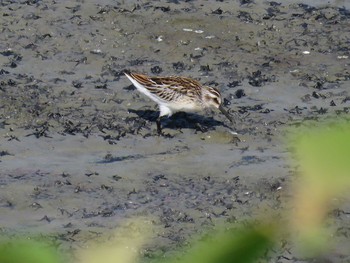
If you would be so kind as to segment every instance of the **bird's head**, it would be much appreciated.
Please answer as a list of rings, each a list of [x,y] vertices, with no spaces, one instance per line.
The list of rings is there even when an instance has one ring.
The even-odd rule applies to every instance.
[[[220,110],[232,123],[233,121],[233,120],[231,116],[224,108],[222,102],[222,98],[221,94],[219,90],[215,88],[207,86],[204,86],[203,88],[202,97],[202,101],[205,107],[210,108],[216,108]]]

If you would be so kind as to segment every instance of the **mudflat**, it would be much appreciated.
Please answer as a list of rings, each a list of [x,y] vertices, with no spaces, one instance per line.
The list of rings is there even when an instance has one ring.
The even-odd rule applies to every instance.
[[[290,165],[291,153],[284,139],[289,126],[304,127],[309,120],[320,124],[325,120],[348,121],[350,108],[349,70],[350,6],[345,0],[330,4],[318,1],[312,3],[243,1],[176,1],[158,2],[105,0],[94,3],[87,1],[0,1],[0,233],[8,237],[35,234],[51,235],[60,249],[68,250],[80,247],[118,227],[121,223],[134,216],[152,218],[155,236],[143,250],[145,259],[162,253],[166,255],[198,234],[222,223],[237,224],[253,218],[266,208],[283,212],[293,194],[289,187],[297,176],[297,167]],[[196,114],[179,113],[163,121],[165,136],[157,136],[155,121],[159,113],[156,105],[137,91],[122,73],[124,69],[155,76],[176,75],[198,79],[201,83],[221,89],[225,107],[234,117],[236,123],[230,124],[220,112],[204,112]],[[350,222],[348,214],[349,205],[330,216],[336,225],[333,240],[341,245],[331,256],[330,262],[350,262],[349,246]],[[306,262],[294,254],[291,245],[270,258],[270,262]]]

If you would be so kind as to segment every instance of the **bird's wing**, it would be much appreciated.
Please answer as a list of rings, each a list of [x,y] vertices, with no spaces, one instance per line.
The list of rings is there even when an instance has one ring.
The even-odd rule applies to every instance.
[[[175,101],[181,97],[185,96],[189,98],[195,98],[200,96],[201,91],[201,87],[200,89],[201,84],[197,81],[189,78],[179,77],[150,77],[145,75],[133,73],[128,73],[132,78],[140,84],[144,86],[149,92],[157,96],[161,99],[165,101]]]

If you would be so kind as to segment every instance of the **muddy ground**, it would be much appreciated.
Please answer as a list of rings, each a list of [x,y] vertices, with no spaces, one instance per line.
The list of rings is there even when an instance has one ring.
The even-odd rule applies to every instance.
[[[328,119],[349,121],[350,101],[350,71],[349,67],[350,35],[350,7],[347,1],[324,2],[213,1],[95,1],[5,1],[0,2],[0,229],[2,236],[17,236],[35,234],[50,235],[58,248],[65,251],[85,246],[87,242],[105,234],[133,216],[152,217],[154,236],[140,254],[150,262],[155,255],[166,255],[180,246],[185,246],[192,236],[222,223],[237,224],[268,210],[282,211],[293,194],[289,188],[297,173],[297,168],[289,163],[290,151],[283,140],[288,126],[304,127],[307,119],[316,123]],[[152,75],[178,75],[192,77],[220,89],[225,99],[225,105],[235,117],[236,123],[232,126],[219,112],[206,112],[198,114],[177,114],[163,122],[165,136],[157,136],[155,122],[158,112],[154,103],[140,94],[121,73],[125,69]],[[348,237],[350,233],[349,205],[345,204],[331,216],[336,231],[332,239],[338,244],[324,262],[350,262]],[[305,262],[288,244],[267,258],[266,262]],[[230,130],[238,132],[238,139]]]

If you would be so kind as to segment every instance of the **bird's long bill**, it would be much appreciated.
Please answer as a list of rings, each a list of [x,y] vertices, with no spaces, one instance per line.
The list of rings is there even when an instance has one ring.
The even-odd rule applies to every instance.
[[[229,122],[233,122],[233,118],[232,117],[224,108],[222,104],[219,106],[219,110],[231,121]]]

